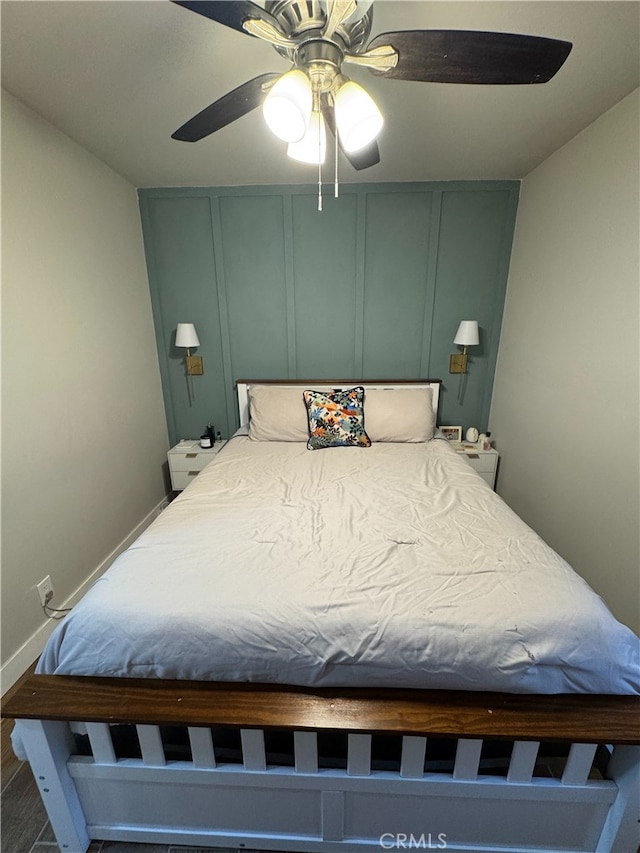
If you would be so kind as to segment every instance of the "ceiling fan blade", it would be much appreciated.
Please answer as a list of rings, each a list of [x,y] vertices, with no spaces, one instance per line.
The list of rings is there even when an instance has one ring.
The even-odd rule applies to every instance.
[[[354,152],[346,152],[341,144],[338,135],[338,144],[343,154],[353,168],[359,171],[370,167],[380,162],[380,157],[379,148],[376,140],[358,151]],[[328,102],[325,96],[321,98],[321,110],[326,125],[335,138],[336,130],[335,114],[333,105]]]
[[[274,17],[263,8],[250,0],[171,0],[176,4],[201,15],[245,34],[254,35],[244,30],[243,23],[247,20],[262,20],[281,33],[280,25]]]
[[[275,27],[268,21],[261,19],[250,18],[245,20],[242,30],[249,34],[273,44],[286,48],[291,48],[291,41],[282,31],[279,27]]]
[[[341,147],[342,152],[353,168],[359,171],[366,169],[379,163],[380,161],[380,154],[377,142],[375,140],[363,148],[355,152],[348,153]]]
[[[327,7],[327,21],[323,33],[324,39],[330,39],[336,30],[355,10],[357,5],[356,0],[328,0]]]
[[[543,83],[551,79],[563,64],[572,48],[572,43],[543,37],[504,33],[473,31],[439,30],[417,30],[386,33],[377,36],[368,46],[367,51],[390,44],[399,56],[396,66],[385,71],[370,69],[375,76],[429,82],[476,84],[520,84]]]
[[[244,83],[204,109],[188,121],[172,134],[172,138],[180,141],[195,142],[213,133],[236,120],[261,105],[266,95],[265,85],[281,75],[276,73],[266,73]]]

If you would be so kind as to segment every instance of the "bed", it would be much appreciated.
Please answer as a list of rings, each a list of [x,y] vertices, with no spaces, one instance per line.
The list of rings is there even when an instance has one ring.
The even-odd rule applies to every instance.
[[[52,635],[35,674],[5,703],[3,714],[19,720],[16,738],[30,760],[61,849],[80,853],[92,838],[295,851],[374,850],[411,845],[428,849],[630,851],[638,847],[640,726],[638,642],[578,575],[507,507],[435,429],[439,381],[353,383],[327,381],[238,382],[240,429],[220,454],[108,571]]]

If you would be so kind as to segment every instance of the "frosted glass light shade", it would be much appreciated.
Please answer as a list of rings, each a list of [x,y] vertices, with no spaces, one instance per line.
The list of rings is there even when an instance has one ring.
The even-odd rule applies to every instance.
[[[302,70],[294,69],[280,77],[270,91],[263,104],[263,114],[266,122],[271,131],[279,138],[289,143],[301,141],[306,132],[312,109],[312,93],[310,80]]]
[[[188,323],[177,323],[175,346],[178,347],[185,347],[187,348],[196,347],[200,345],[199,339],[196,332],[194,324]]]
[[[478,321],[466,320],[460,322],[454,341],[455,344],[463,346],[479,345],[479,338]]]
[[[335,110],[336,122],[342,146],[349,153],[359,150],[374,140],[379,133],[383,125],[383,117],[374,101],[362,87],[352,81],[348,81],[339,88],[335,98]]]
[[[313,110],[305,136],[298,142],[290,143],[287,150],[288,156],[301,162],[318,165],[324,163],[326,151],[326,132],[324,120],[320,112],[314,111]]]

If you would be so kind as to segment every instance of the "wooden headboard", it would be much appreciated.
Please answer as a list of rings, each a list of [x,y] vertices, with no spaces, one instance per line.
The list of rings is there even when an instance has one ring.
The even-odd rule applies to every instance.
[[[282,387],[297,387],[318,390],[351,388],[355,386],[362,386],[366,389],[376,389],[431,388],[433,408],[437,423],[438,404],[441,379],[432,379],[368,380],[358,380],[308,379],[277,380],[243,379],[236,382],[238,397],[238,407],[241,427],[248,425],[249,419],[248,388],[253,385],[268,385]]]

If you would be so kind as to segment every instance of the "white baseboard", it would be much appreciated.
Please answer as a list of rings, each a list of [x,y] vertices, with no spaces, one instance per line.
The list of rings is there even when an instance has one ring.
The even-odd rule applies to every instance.
[[[0,667],[0,695],[4,695],[10,688],[24,673],[40,655],[49,637],[59,622],[54,619],[48,619],[24,644],[21,648]],[[55,604],[60,609],[73,607],[122,552],[126,550],[163,510],[168,506],[169,500],[165,497],[100,564],[78,588],[61,605]]]

